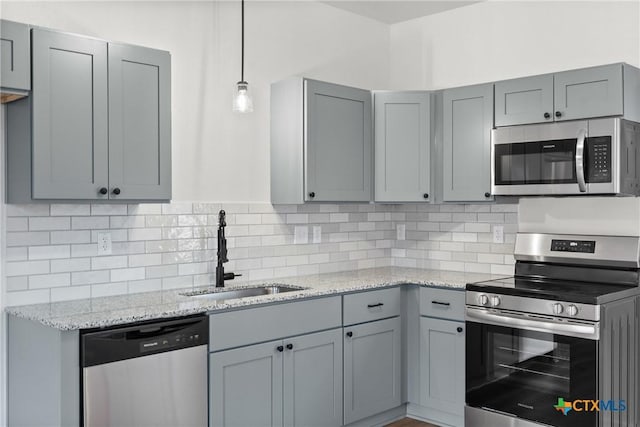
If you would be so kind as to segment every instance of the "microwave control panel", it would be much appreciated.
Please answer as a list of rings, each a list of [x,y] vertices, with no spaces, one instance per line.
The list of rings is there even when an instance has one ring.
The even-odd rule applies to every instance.
[[[586,169],[586,182],[591,183],[607,183],[611,182],[611,136],[605,136],[603,137],[590,137],[586,139],[586,157],[585,161]]]
[[[571,252],[588,253],[595,253],[595,241],[566,240],[552,239],[551,246],[551,251]]]

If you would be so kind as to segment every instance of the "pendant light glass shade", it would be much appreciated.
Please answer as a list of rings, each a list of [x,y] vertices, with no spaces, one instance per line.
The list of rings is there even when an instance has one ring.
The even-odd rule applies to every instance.
[[[253,112],[253,103],[252,99],[248,90],[248,83],[243,81],[237,83],[237,88],[236,93],[233,100],[233,111],[240,113],[248,113]]]
[[[243,113],[248,113],[253,112],[253,102],[248,89],[248,84],[244,79],[244,0],[241,0],[241,79],[237,84],[236,92],[234,96],[232,108],[234,112]]]

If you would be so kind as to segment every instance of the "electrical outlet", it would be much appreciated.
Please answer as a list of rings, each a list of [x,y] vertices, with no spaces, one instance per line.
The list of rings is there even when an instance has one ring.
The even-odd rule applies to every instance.
[[[322,237],[321,226],[313,226],[313,242],[314,244],[318,244],[321,243],[322,239]]]
[[[112,254],[112,247],[111,232],[100,232],[97,234],[98,246],[97,255],[108,255]]]
[[[404,224],[397,224],[396,228],[397,234],[397,240],[405,240],[406,238],[406,225]]]
[[[497,225],[493,227],[493,243],[497,243],[499,244],[504,243],[504,227],[500,225]]]
[[[308,242],[308,227],[306,226],[295,226],[294,231],[294,244],[307,244]]]

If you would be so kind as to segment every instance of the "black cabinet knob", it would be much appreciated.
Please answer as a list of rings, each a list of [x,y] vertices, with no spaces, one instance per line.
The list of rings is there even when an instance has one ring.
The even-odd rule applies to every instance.
[[[463,328],[461,327],[457,327],[457,332],[459,333],[463,332]]]
[[[287,344],[286,347],[288,350],[292,350],[293,348],[293,344]]]
[[[309,195],[310,198],[314,198],[315,196],[315,192],[310,192]]]
[[[105,187],[103,187],[99,189],[99,193],[102,195],[106,195],[108,193],[108,189]]]
[[[120,189],[116,187],[117,188],[115,188],[112,190],[113,194],[118,195],[122,192],[121,191]]]
[[[423,196],[424,199],[428,199],[429,198],[429,194],[428,193],[424,193]]]
[[[280,346],[276,347],[277,351],[279,352],[283,352],[284,348],[281,344]]]
[[[484,195],[487,199],[488,198],[492,195],[488,192],[485,192]]]
[[[346,333],[346,336],[350,338],[353,336],[353,332],[350,331]]]
[[[547,119],[549,119],[551,117],[550,113],[546,112],[544,114],[544,118]]]
[[[555,113],[555,117],[559,117],[558,118],[562,116],[562,113],[560,111],[556,111]]]

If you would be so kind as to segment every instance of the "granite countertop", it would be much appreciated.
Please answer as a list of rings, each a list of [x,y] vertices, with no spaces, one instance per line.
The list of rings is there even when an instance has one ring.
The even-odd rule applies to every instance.
[[[225,289],[235,289],[261,285],[278,284],[302,288],[298,291],[224,300],[214,300],[206,298],[193,298],[182,294],[193,291],[206,290],[207,288],[169,290],[51,303],[8,307],[5,309],[8,314],[27,319],[61,330],[74,330],[109,326],[147,320],[173,317],[225,310],[249,306],[373,289],[407,284],[464,289],[466,283],[476,282],[501,277],[482,274],[395,267],[385,267],[346,272],[302,276],[262,281],[228,282]]]

